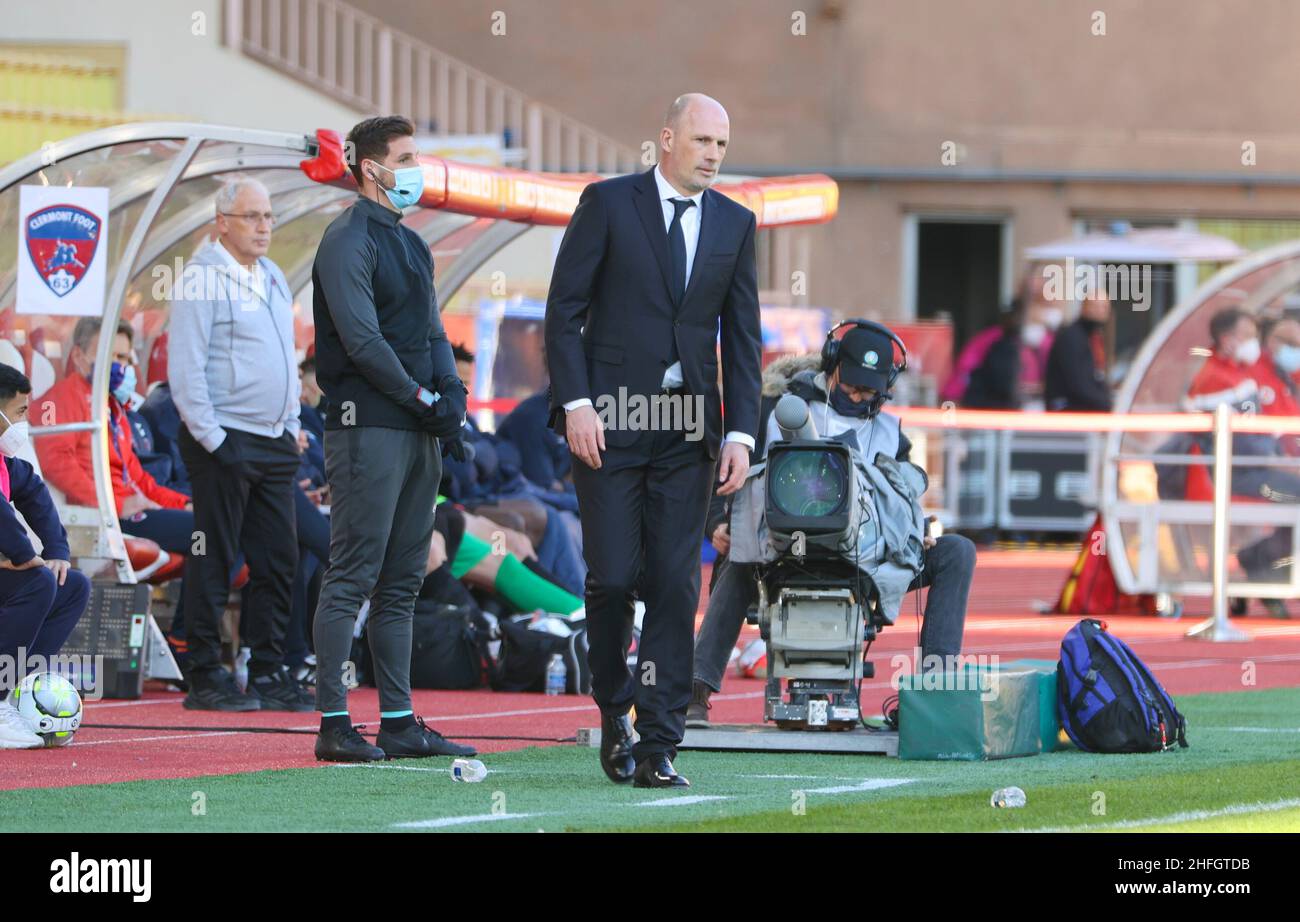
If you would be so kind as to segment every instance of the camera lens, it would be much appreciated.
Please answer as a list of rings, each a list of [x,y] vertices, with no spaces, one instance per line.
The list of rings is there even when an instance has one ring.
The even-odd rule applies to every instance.
[[[834,515],[842,510],[848,496],[848,470],[842,454],[822,449],[809,449],[783,452],[777,457],[768,478],[768,489],[770,501],[777,510],[788,515],[815,517]]]

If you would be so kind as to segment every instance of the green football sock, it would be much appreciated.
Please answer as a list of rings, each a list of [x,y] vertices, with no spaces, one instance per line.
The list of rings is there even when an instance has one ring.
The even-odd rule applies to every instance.
[[[494,585],[495,590],[509,603],[522,611],[542,610],[567,616],[583,606],[582,600],[531,571],[514,554],[507,554],[503,557]]]

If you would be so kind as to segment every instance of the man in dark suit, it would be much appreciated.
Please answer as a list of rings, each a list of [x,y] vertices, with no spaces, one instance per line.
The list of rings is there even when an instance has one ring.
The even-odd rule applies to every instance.
[[[686,94],[673,103],[660,133],[660,164],[647,172],[594,183],[584,190],[558,251],[548,299],[545,330],[552,421],[576,459],[573,471],[589,571],[585,595],[594,697],[602,712],[601,765],[611,780],[646,787],[686,787],[689,783],[672,766],[691,694],[694,617],[700,592],[700,537],[717,466],[720,494],[735,493],[745,479],[758,423],[761,351],[753,213],[711,189],[726,151],[730,124],[722,105],[702,94]],[[638,590],[646,606],[636,672],[628,670],[626,659]],[[717,345],[720,327],[723,395],[718,392]],[[653,401],[675,412],[637,413]],[[636,745],[627,713],[636,704]]]

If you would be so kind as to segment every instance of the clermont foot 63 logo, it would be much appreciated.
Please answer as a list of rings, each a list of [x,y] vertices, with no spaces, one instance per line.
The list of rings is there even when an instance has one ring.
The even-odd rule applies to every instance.
[[[38,273],[52,291],[60,297],[73,290],[82,279],[92,261],[99,242],[102,223],[100,218],[81,207],[58,203],[30,214],[25,226],[27,250]]]

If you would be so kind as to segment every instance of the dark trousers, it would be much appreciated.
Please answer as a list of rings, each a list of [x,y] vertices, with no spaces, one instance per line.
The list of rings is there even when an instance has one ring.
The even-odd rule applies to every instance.
[[[1250,580],[1257,582],[1289,582],[1293,542],[1292,528],[1281,527],[1237,552],[1238,560]],[[1258,498],[1268,497],[1278,502],[1293,503],[1300,501],[1300,476],[1289,470],[1249,465],[1249,456],[1234,456],[1231,490],[1234,495]]]
[[[290,616],[292,583],[298,556],[293,492],[298,460],[296,440],[287,432],[277,439],[227,428],[227,439],[233,439],[237,460],[225,466],[206,450],[182,427],[177,441],[193,485],[195,529],[201,534],[204,554],[192,554],[186,572],[185,603],[191,674],[221,669],[219,621],[229,594],[229,576],[239,551],[243,551],[251,573],[240,621],[241,643],[251,648],[249,675],[269,674],[283,667],[284,643]]]
[[[929,656],[954,656],[960,653],[969,591],[976,559],[975,546],[969,539],[958,535],[944,535],[927,551],[924,568],[910,589],[929,588],[921,634],[922,659]],[[716,692],[720,690],[725,669],[744,623],[747,610],[758,600],[754,564],[734,564],[724,557],[719,557],[707,608],[695,645],[695,678]]]
[[[691,695],[694,618],[700,594],[700,546],[714,468],[702,441],[685,441],[680,431],[643,432],[637,444],[626,448],[611,447],[604,453],[602,467],[596,471],[575,459],[573,473],[581,514],[584,554],[588,567],[585,596],[593,696],[604,714],[624,714],[635,703],[638,740],[632,754],[637,761],[663,752],[673,756],[685,730],[685,711]],[[639,589],[646,606],[636,671],[629,671],[626,661],[633,626],[634,594]]]
[[[938,538],[934,546],[926,551],[924,568],[921,574],[911,585],[912,590],[929,587],[921,633],[921,648],[923,660],[932,656],[945,657],[958,655],[961,649],[968,598],[976,561],[976,550],[972,540],[960,535],[947,534]],[[906,614],[900,610],[899,621]]]
[[[22,648],[26,657],[37,656],[48,659],[58,653],[85,611],[90,589],[89,579],[78,570],[70,569],[63,585],[59,586],[56,576],[45,566],[22,570],[0,569],[0,656],[14,659]],[[18,679],[26,671],[24,663],[15,663],[14,678]],[[0,686],[0,695],[12,690]],[[9,670],[0,670],[1,676]]]
[[[441,477],[441,455],[438,440],[423,431],[354,426],[326,431],[324,449],[331,500],[329,562],[322,583],[313,631],[317,661],[317,707],[323,713],[346,712],[349,679],[356,675],[350,660],[355,622],[363,601],[372,603],[366,626],[382,714],[411,710],[410,680],[413,610],[423,579],[434,528],[437,490]]]
[[[185,588],[190,570],[189,556],[192,551],[195,534],[195,523],[194,512],[174,509],[159,509],[145,511],[122,522],[122,530],[126,535],[153,540],[165,551],[187,556],[181,579],[181,590],[168,634],[175,642],[186,638],[184,610]],[[243,554],[238,552],[228,575],[228,581],[232,583],[243,564]]]

